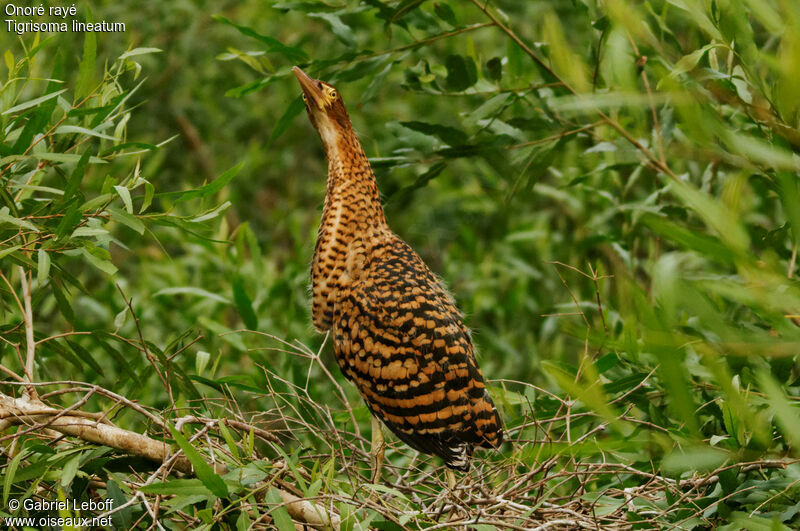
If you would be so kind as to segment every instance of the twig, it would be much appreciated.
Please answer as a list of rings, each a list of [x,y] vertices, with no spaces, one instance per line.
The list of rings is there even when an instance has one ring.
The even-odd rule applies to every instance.
[[[199,424],[203,424],[212,427],[222,422],[226,425],[244,432],[253,431],[254,435],[271,442],[279,443],[280,439],[275,435],[267,431],[250,424],[232,419],[215,419],[190,415],[191,416],[185,416],[179,419],[181,425],[188,423]]]
[[[137,433],[106,424],[100,424],[64,410],[50,408],[40,402],[30,400],[26,397],[17,399],[0,393],[0,418],[20,420],[24,418],[33,419],[60,433],[93,443],[107,446],[131,453],[165,465],[169,464],[179,471],[190,475],[194,474],[192,466],[188,459],[177,453],[172,453],[168,444]],[[283,489],[278,489],[292,518],[316,527],[331,527],[338,529],[340,520],[338,516],[328,512],[307,499],[300,498]],[[90,393],[72,407],[80,406],[89,398]],[[219,473],[225,473],[224,466],[219,464],[216,468]],[[202,430],[196,436],[204,434]]]
[[[26,351],[25,372],[29,382],[34,382],[34,364],[36,343],[34,339],[34,330],[31,301],[31,292],[30,283],[28,280],[26,272],[22,266],[18,266],[22,291],[22,298],[24,302],[24,314],[26,341]],[[27,390],[31,399],[36,399],[37,395],[34,387],[28,387]]]
[[[125,295],[120,286],[117,283],[116,285],[124,301],[127,306],[136,326],[137,332],[141,345],[141,349],[147,359],[153,367],[155,371],[165,388],[170,399],[170,402],[174,404],[174,400],[171,387],[168,376],[166,376],[160,371],[155,359],[149,351],[141,329],[140,323],[132,305],[132,299],[128,299]]]

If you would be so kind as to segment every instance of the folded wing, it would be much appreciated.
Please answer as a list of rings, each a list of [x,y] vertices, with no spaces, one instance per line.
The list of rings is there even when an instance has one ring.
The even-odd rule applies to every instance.
[[[345,376],[354,382],[372,412],[403,441],[419,451],[440,456],[450,468],[467,469],[473,446],[498,447],[502,441],[502,430],[499,415],[486,389],[481,372],[475,360],[470,336],[451,298],[416,253],[396,236],[392,235],[370,249],[369,260],[361,265],[358,276],[342,283],[334,307],[333,328],[336,357]]]

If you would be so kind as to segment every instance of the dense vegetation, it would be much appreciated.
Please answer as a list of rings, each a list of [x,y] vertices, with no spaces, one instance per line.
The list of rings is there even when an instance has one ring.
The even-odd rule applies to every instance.
[[[113,499],[115,527],[214,527],[247,529],[251,525],[292,529],[303,517],[290,495],[315,501],[346,528],[448,528],[464,522],[477,529],[532,527],[787,529],[800,527],[800,290],[795,279],[800,228],[800,6],[788,0],[441,1],[414,0],[97,3],[79,6],[78,20],[125,22],[125,33],[0,35],[6,75],[0,86],[0,449],[2,517],[44,514],[8,506],[11,499]],[[338,86],[378,178],[390,224],[447,283],[473,331],[481,365],[506,422],[508,441],[498,453],[482,453],[452,493],[445,488],[441,461],[423,456],[392,440],[383,484],[368,484],[369,413],[335,367],[330,343],[309,325],[308,270],[323,196],[326,165],[321,145],[305,116],[291,68],[294,64]],[[140,449],[100,444],[65,428],[64,418],[89,420],[166,441],[174,451],[161,466]]]

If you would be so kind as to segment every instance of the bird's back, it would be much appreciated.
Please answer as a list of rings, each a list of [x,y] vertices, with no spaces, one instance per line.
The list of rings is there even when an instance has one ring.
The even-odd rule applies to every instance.
[[[451,468],[467,469],[473,446],[498,447],[503,440],[499,415],[486,389],[481,372],[475,360],[471,338],[452,299],[418,255],[387,227],[351,244],[344,273],[340,278],[333,306],[334,349],[342,372],[354,382],[373,413],[402,440],[419,451],[441,456]]]

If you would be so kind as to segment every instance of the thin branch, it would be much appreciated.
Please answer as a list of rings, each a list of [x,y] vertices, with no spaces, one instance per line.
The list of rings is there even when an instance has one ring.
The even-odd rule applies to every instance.
[[[124,301],[127,306],[136,326],[137,332],[141,345],[141,349],[147,359],[153,367],[155,371],[165,388],[170,398],[170,402],[174,404],[174,399],[172,395],[172,391],[168,377],[161,373],[155,359],[151,353],[150,353],[142,332],[139,320],[132,306],[132,299],[128,299],[119,284],[116,285]]]
[[[22,296],[24,303],[24,314],[26,341],[26,353],[25,370],[26,376],[29,382],[34,382],[34,369],[35,351],[36,343],[34,339],[34,329],[31,300],[31,287],[25,270],[22,266],[18,266],[22,291]],[[27,392],[32,399],[36,399],[37,395],[34,387],[28,387]]]
[[[164,464],[171,463],[175,470],[190,475],[194,475],[193,467],[187,458],[178,453],[174,453],[167,443],[155,440],[143,435],[106,424],[101,424],[71,413],[66,409],[50,408],[42,403],[24,398],[13,398],[0,392],[0,417],[13,424],[19,424],[24,419],[33,420],[43,427],[47,427],[57,432],[93,443],[111,447]],[[296,520],[317,527],[328,527],[339,528],[340,520],[338,516],[317,505],[308,499],[303,499],[282,488],[278,489],[290,515]],[[215,467],[220,474],[227,473],[223,464]],[[83,404],[91,393],[72,407]]]

